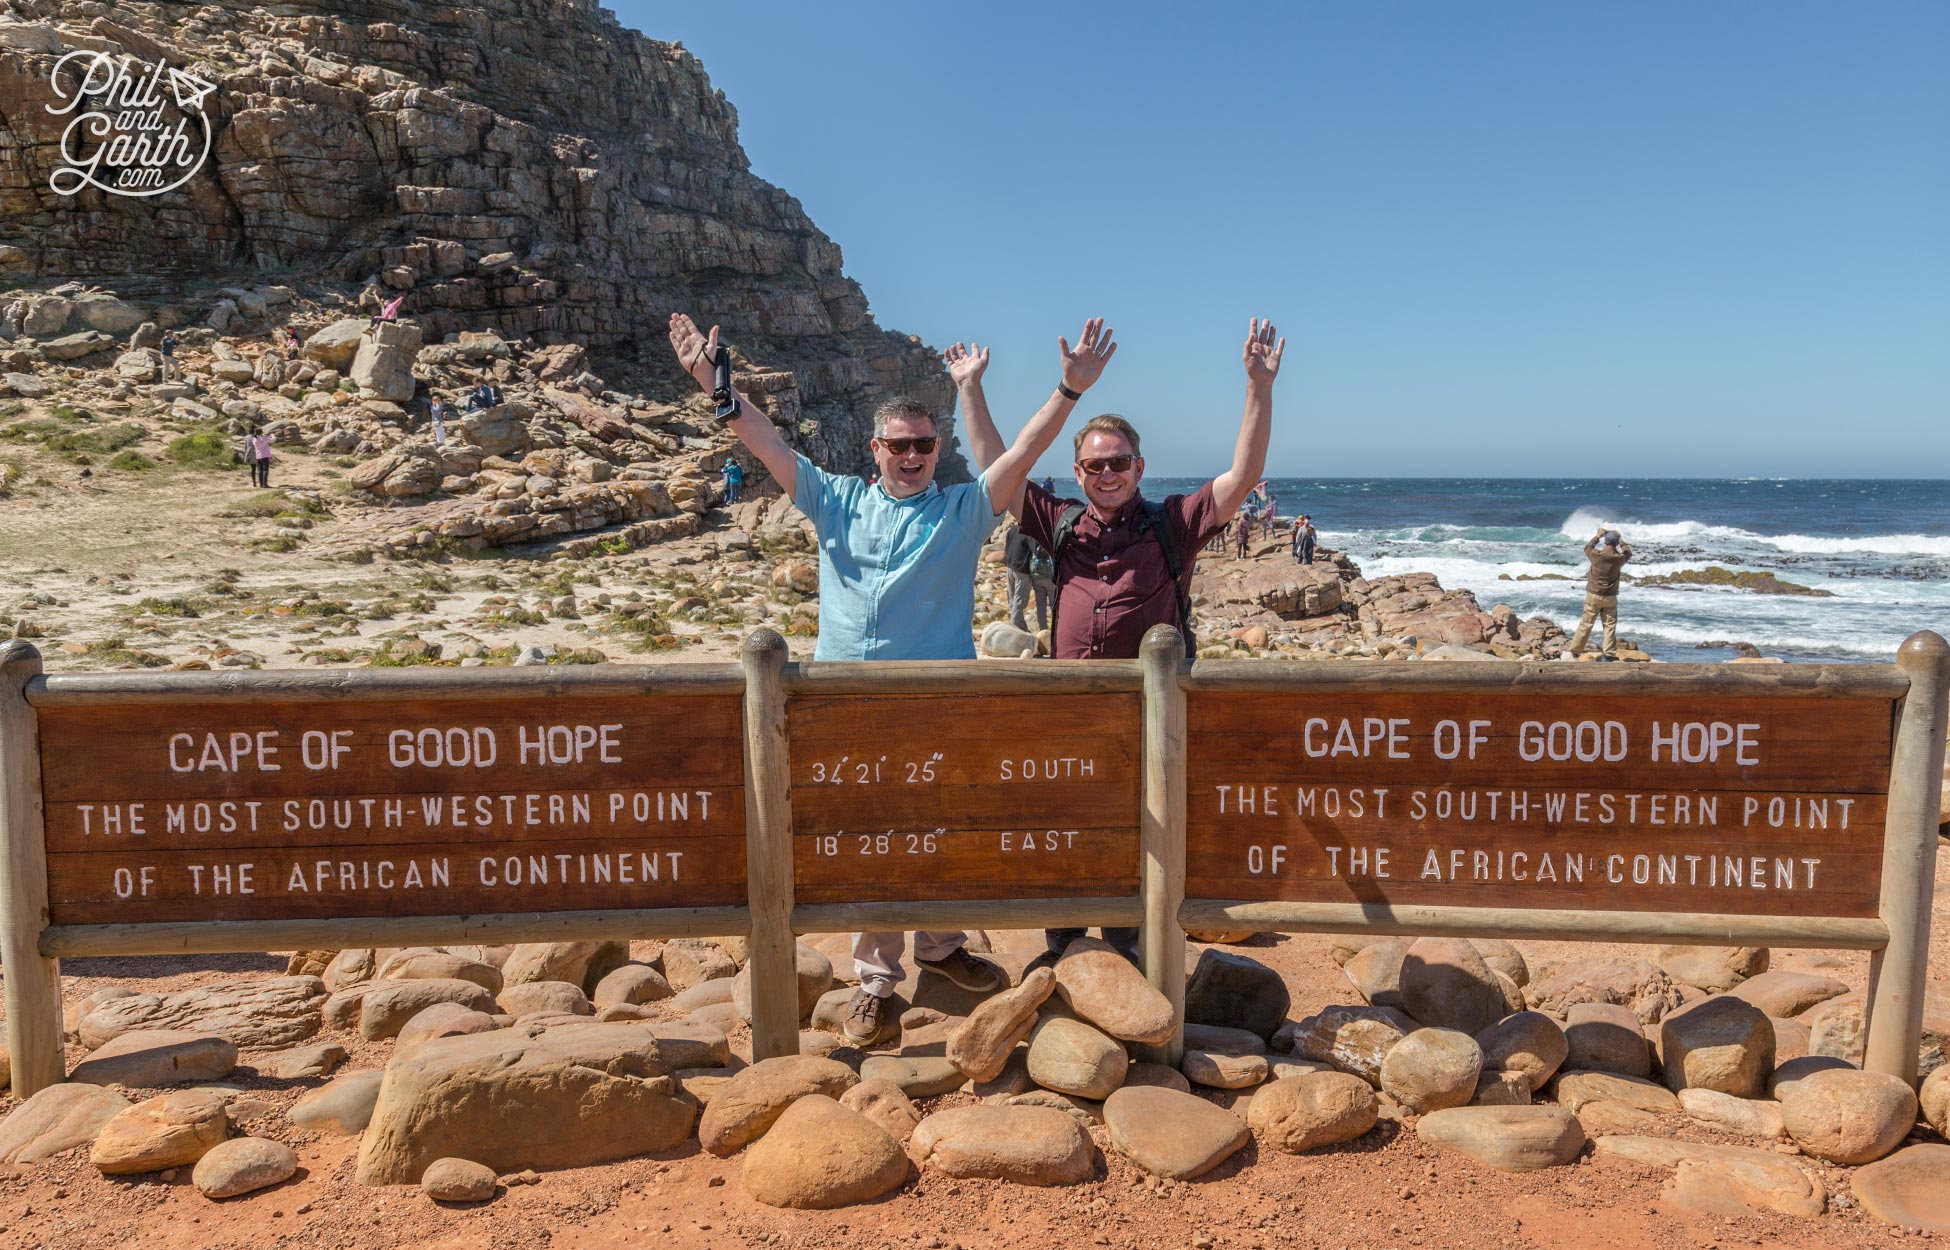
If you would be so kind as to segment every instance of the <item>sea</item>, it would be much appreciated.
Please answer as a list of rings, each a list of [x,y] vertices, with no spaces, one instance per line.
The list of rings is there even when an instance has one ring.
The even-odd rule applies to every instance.
[[[1622,587],[1619,633],[1661,660],[1699,662],[1731,658],[1734,643],[1750,643],[1764,654],[1796,661],[1890,661],[1906,636],[1925,628],[1950,636],[1950,480],[1277,478],[1268,480],[1282,525],[1302,511],[1311,515],[1323,545],[1345,551],[1370,578],[1414,571],[1434,573],[1445,587],[1469,588],[1486,608],[1504,602],[1524,616],[1543,615],[1574,629],[1583,600],[1583,546],[1601,524],[1621,531],[1635,552],[1625,572],[1639,576],[1718,566],[1733,571],[1763,571],[1833,597],[1765,595],[1735,588]],[[1198,479],[1148,478],[1144,490],[1153,498],[1198,487]]]

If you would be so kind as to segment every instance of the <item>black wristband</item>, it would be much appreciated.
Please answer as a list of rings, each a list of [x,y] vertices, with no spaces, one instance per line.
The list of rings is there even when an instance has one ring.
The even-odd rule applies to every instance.
[[[1082,392],[1073,390],[1063,383],[1060,380],[1056,387],[1057,391],[1067,399],[1073,402],[1081,401],[1082,396]]]

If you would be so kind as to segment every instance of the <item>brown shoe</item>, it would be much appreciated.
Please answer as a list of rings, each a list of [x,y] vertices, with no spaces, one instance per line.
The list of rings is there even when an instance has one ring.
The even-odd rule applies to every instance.
[[[886,1028],[887,1022],[885,1011],[887,1000],[876,996],[863,989],[856,992],[849,1005],[849,1012],[842,1025],[842,1033],[845,1040],[857,1046],[870,1046],[879,1041]]]
[[[994,965],[970,955],[965,948],[958,947],[946,957],[938,961],[916,960],[921,968],[937,973],[963,989],[979,993],[989,993],[1005,986],[1004,974]]]

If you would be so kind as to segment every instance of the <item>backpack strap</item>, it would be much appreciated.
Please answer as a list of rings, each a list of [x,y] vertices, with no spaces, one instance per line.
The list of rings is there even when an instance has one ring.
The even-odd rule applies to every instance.
[[[1179,612],[1179,626],[1189,648],[1191,644],[1191,608],[1188,591],[1185,584],[1182,556],[1174,522],[1169,509],[1164,503],[1146,500],[1138,522],[1140,528],[1149,530],[1159,543],[1172,581]]]
[[[1073,504],[1063,509],[1052,532],[1051,554],[1053,571],[1051,582],[1050,605],[1050,643],[1052,655],[1055,644],[1062,582],[1060,574],[1064,552],[1073,538],[1076,525],[1087,508],[1084,504]]]

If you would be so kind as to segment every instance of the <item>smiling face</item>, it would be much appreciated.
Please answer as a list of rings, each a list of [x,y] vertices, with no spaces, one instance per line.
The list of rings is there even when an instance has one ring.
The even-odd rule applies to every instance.
[[[939,460],[939,445],[924,453],[910,444],[904,452],[897,452],[889,444],[911,443],[915,439],[936,439],[938,435],[933,418],[903,415],[888,417],[882,424],[882,433],[873,439],[872,449],[883,486],[894,498],[906,498],[924,491],[932,480]]]
[[[1122,434],[1113,430],[1096,429],[1088,431],[1077,450],[1074,473],[1086,499],[1102,514],[1108,515],[1116,512],[1135,497],[1145,469],[1142,457],[1136,456],[1129,440]],[[1122,473],[1107,467],[1099,474],[1085,472],[1084,464],[1120,456],[1132,456],[1133,460],[1128,470]]]

